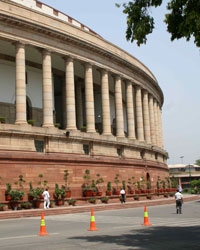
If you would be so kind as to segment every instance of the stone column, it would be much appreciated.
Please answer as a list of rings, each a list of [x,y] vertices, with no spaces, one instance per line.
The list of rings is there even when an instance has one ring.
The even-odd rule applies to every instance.
[[[116,136],[119,137],[124,137],[124,128],[123,111],[122,93],[122,87],[121,78],[118,76],[116,76],[115,81],[115,103],[116,121]]]
[[[159,124],[159,145],[162,149],[163,147],[163,143],[162,128],[162,124],[161,109],[159,105],[157,106],[158,110],[158,114],[157,112],[158,116]]]
[[[143,118],[142,105],[141,88],[137,86],[136,89],[136,122],[137,126],[136,127],[137,135],[137,139],[140,141],[144,141],[144,135]]]
[[[151,142],[150,129],[150,125],[149,110],[148,94],[149,93],[145,90],[144,89],[143,96],[143,105],[144,121],[144,135],[146,143],[150,144]]]
[[[83,109],[82,104],[83,106],[82,99],[82,81],[81,83],[80,79],[76,85],[76,102],[77,100],[76,104],[77,110],[76,108],[77,116],[77,125],[78,129],[82,129],[81,128],[83,125]]]
[[[103,135],[111,135],[111,129],[110,112],[110,107],[109,92],[109,88],[108,73],[106,70],[102,70],[101,73],[101,88],[102,106],[102,125]]]
[[[15,44],[16,48],[16,92],[16,119],[15,124],[27,124],[26,115],[26,90],[25,71],[25,45],[21,43],[17,43]]]
[[[156,141],[155,128],[155,124],[154,113],[153,98],[150,94],[149,99],[149,106],[150,122],[150,126],[151,138],[152,144],[156,145]]]
[[[135,139],[135,125],[134,112],[134,108],[133,101],[134,103],[133,94],[133,87],[131,82],[129,81],[127,81],[126,94],[127,110],[127,114],[128,130],[128,138],[131,139]]]
[[[65,75],[66,93],[66,130],[72,130],[76,129],[76,122],[75,99],[75,95],[74,76],[74,63],[73,58],[69,57],[65,58]]]
[[[154,112],[155,126],[155,131],[156,145],[159,146],[158,130],[158,122],[157,107],[157,102],[154,98],[154,105],[153,103],[154,108]]]
[[[42,52],[43,60],[43,127],[50,127],[54,126],[53,121],[53,110],[52,83],[52,78],[51,59],[51,55],[50,51],[44,49]]]
[[[95,127],[95,120],[94,103],[94,97],[93,86],[93,82],[92,65],[88,63],[85,66],[85,97],[86,115],[86,120],[87,132],[96,132]]]

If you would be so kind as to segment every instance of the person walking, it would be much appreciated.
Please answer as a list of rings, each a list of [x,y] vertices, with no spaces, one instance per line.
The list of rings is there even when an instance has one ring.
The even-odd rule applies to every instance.
[[[125,191],[122,187],[120,191],[121,199],[120,198],[121,202],[121,203],[125,203]]]
[[[183,197],[180,191],[178,189],[177,192],[175,194],[176,205],[176,209],[177,215],[178,213],[181,214],[182,213],[182,209]]]
[[[45,209],[49,208],[50,202],[50,196],[48,190],[48,188],[45,188],[47,189],[43,192],[42,196],[43,194],[44,200],[44,209]]]

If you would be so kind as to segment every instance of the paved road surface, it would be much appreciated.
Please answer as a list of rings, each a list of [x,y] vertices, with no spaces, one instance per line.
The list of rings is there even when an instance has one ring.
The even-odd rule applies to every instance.
[[[0,220],[0,249],[5,250],[55,250],[80,250],[84,249],[89,250],[105,250],[103,249],[116,250],[120,249],[127,250],[132,250],[136,249],[143,250],[182,250],[186,249],[195,250],[200,249],[200,201],[191,202],[185,203],[183,209],[183,214],[179,215],[175,214],[175,205],[165,205],[147,208],[150,222],[154,225],[147,227],[142,226],[144,218],[144,208],[125,209],[101,212],[94,211],[96,226],[100,231],[91,232],[87,230],[90,226],[91,213],[61,215],[55,216],[49,216],[45,217],[46,231],[50,234],[47,236],[36,236],[40,229],[40,217],[6,220]]]

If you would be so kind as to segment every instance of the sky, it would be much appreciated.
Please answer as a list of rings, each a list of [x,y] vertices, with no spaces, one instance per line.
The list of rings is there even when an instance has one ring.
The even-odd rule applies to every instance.
[[[169,157],[168,164],[193,164],[198,159],[200,159],[200,66],[200,50],[195,45],[192,40],[188,42],[184,39],[177,40],[173,42],[170,41],[170,35],[166,30],[166,26],[163,21],[165,13],[167,12],[166,7],[167,0],[165,0],[162,6],[156,9],[152,8],[151,12],[155,18],[155,30],[148,38],[147,44],[139,47],[134,43],[127,42],[125,37],[126,27],[126,16],[122,13],[122,9],[116,8],[114,3],[121,3],[125,1],[117,0],[103,0],[99,1],[95,0],[75,0],[71,1],[57,0],[40,0],[58,10],[63,12],[84,24],[100,35],[106,40],[118,46],[132,55],[137,58],[148,67],[155,76],[164,94],[164,104],[162,110],[164,145],[165,150],[169,153]]]

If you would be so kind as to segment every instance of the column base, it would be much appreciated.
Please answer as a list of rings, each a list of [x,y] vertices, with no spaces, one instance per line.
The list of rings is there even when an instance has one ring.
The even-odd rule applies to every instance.
[[[28,125],[27,121],[17,121],[16,120],[15,125]]]
[[[42,127],[45,128],[50,128],[55,126],[52,124],[43,124]]]

